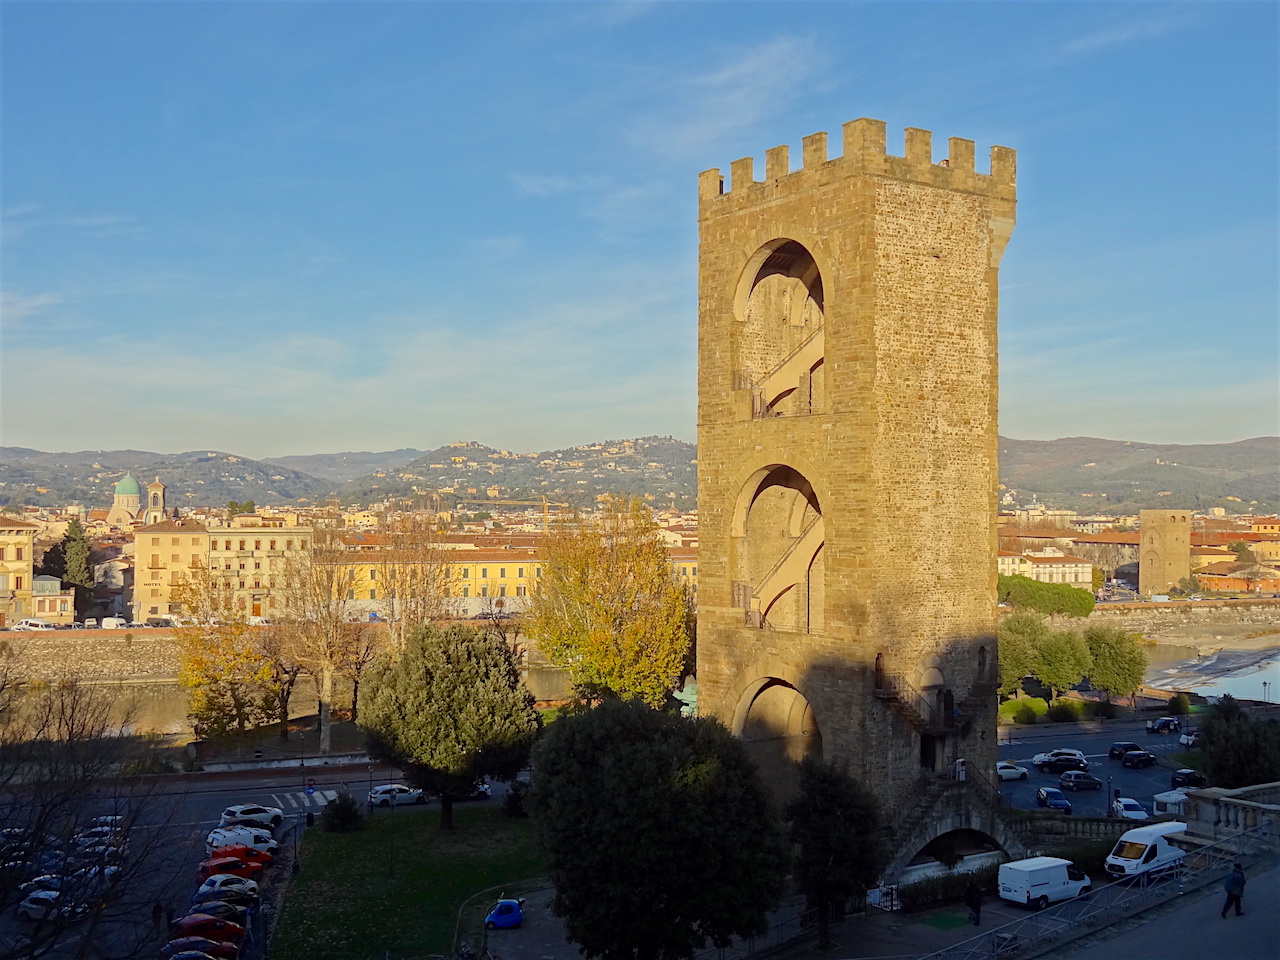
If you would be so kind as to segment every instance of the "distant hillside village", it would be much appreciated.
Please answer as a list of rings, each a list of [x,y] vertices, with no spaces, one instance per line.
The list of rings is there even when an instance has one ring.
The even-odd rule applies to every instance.
[[[213,584],[221,603],[263,622],[280,613],[281,581],[292,561],[320,553],[349,569],[345,583],[350,616],[364,620],[395,619],[387,614],[398,599],[392,579],[405,564],[439,568],[438,586],[448,616],[511,616],[525,609],[542,573],[542,546],[547,528],[572,512],[567,505],[544,499],[502,499],[485,490],[447,510],[397,499],[366,509],[344,509],[335,502],[293,510],[232,503],[225,509],[173,507],[160,477],[144,486],[128,473],[116,483],[111,504],[100,507],[26,507],[0,515],[0,628],[34,617],[59,627],[114,617],[124,624],[167,625],[185,614],[181,591],[194,580]],[[1280,593],[1280,517],[1228,515],[1219,507],[1205,513],[1147,509],[1134,516],[1088,516],[1034,505],[999,515],[998,573],[1091,590],[1100,601],[1217,595],[1252,595]],[[698,585],[697,511],[651,505],[673,572],[696,600]],[[90,543],[92,587],[81,590],[46,571],[46,559],[76,524]]]

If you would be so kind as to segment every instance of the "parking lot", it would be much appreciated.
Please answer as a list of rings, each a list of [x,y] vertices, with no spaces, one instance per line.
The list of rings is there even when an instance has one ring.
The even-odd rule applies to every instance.
[[[1187,749],[1179,744],[1177,734],[1148,734],[1141,722],[1112,722],[1105,724],[1045,724],[1032,727],[1007,727],[1000,730],[999,759],[1012,761],[1029,771],[1026,780],[1000,782],[1000,792],[1015,808],[1036,809],[1036,791],[1043,786],[1058,786],[1059,774],[1039,773],[1030,760],[1035,754],[1058,748],[1081,749],[1089,764],[1089,772],[1103,781],[1102,789],[1065,792],[1073,807],[1072,815],[1106,817],[1110,800],[1117,789],[1121,796],[1135,799],[1152,813],[1152,795],[1170,790],[1172,769],[1163,762],[1171,754]],[[1114,741],[1134,741],[1158,758],[1156,765],[1138,769],[1124,768],[1119,759],[1108,759],[1108,749]]]

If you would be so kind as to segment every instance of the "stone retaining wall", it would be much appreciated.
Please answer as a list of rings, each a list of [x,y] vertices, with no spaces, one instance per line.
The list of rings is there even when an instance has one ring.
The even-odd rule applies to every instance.
[[[178,644],[169,630],[145,628],[136,630],[71,630],[24,632],[6,632],[0,635],[0,642],[17,651],[21,668],[26,675],[48,680],[71,675],[90,681],[176,681],[178,674]]]

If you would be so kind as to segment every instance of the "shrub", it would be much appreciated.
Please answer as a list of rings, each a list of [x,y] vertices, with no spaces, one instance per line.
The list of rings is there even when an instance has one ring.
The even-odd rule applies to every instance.
[[[356,832],[364,827],[365,813],[350,793],[344,791],[340,793],[324,807],[321,816],[321,826],[326,832],[343,833]]]
[[[1030,725],[1035,724],[1038,719],[1035,711],[1030,704],[1024,703],[1017,708],[1014,714],[1014,720],[1016,724]]]
[[[988,892],[996,890],[999,866],[991,865],[972,872],[962,871],[919,881],[898,887],[897,896],[903,909],[909,910],[922,908],[941,902],[959,900],[970,882],[976,883],[981,890]]]
[[[526,818],[528,814],[525,802],[529,787],[526,781],[514,780],[509,783],[507,791],[503,799],[502,809],[505,816],[517,818]]]
[[[1104,719],[1115,719],[1117,715],[1117,709],[1115,704],[1109,701],[1100,701],[1095,704],[1094,714],[1097,718]]]
[[[1080,719],[1080,709],[1073,701],[1058,700],[1047,711],[1048,718],[1054,722],[1073,722]]]
[[[1080,841],[1052,849],[1051,855],[1072,861],[1091,876],[1098,878],[1106,878],[1105,861],[1114,846],[1114,840],[1098,840],[1096,841]]]
[[[1169,699],[1168,704],[1168,708],[1169,714],[1176,716],[1184,716],[1190,714],[1190,705],[1188,697],[1183,693],[1178,693]]]

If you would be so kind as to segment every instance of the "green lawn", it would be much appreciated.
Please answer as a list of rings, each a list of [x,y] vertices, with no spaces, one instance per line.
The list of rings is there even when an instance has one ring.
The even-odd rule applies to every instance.
[[[300,851],[302,871],[293,879],[271,947],[272,960],[382,960],[388,950],[395,960],[450,953],[463,902],[476,897],[462,917],[461,938],[479,944],[484,912],[499,892],[474,896],[497,886],[512,896],[544,883],[529,883],[547,872],[529,820],[504,817],[498,804],[454,805],[454,831],[440,831],[438,807],[403,809],[367,819],[365,829],[352,834],[325,834],[318,825],[307,832]]]

